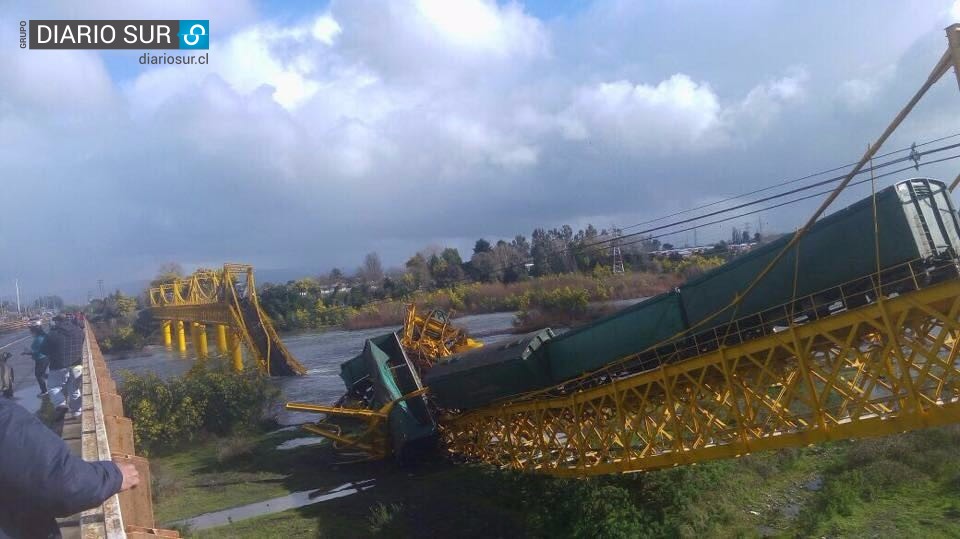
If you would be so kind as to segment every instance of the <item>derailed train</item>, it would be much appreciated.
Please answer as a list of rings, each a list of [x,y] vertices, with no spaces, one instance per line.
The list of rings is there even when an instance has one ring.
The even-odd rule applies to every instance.
[[[896,294],[928,285],[957,273],[957,254],[960,250],[960,222],[944,182],[919,177],[895,184],[866,198],[819,220],[734,308],[729,306],[790,241],[790,234],[762,246],[667,293],[658,295],[594,322],[557,336],[549,329],[461,354],[429,369],[421,379],[392,333],[368,341],[362,354],[343,364],[341,375],[349,391],[366,394],[371,404],[379,406],[427,386],[431,406],[422,398],[402,400],[391,411],[389,422],[393,452],[398,455],[413,441],[429,439],[436,430],[433,408],[451,411],[469,411],[497,401],[537,390],[587,383],[600,380],[655,368],[664,362],[677,361],[746,340],[873,301],[877,278],[883,295]]]

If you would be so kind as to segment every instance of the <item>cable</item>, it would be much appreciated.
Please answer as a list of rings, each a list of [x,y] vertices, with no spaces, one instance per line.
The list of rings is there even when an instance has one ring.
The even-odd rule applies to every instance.
[[[857,163],[850,163],[819,172],[785,181],[738,195],[733,196],[717,201],[701,205],[696,207],[678,211],[670,214],[624,227],[620,227],[620,230],[624,230],[629,229],[659,221],[676,216],[735,200],[801,181],[848,168]],[[960,136],[960,132],[945,136],[918,144],[916,144],[876,156],[875,158],[878,159],[931,144]]]
[[[832,183],[843,179],[846,175],[834,177],[790,190],[733,206],[701,215],[623,235],[598,241],[590,245],[609,244],[627,238],[647,234],[668,228],[696,221],[772,200]],[[960,143],[955,143],[923,152],[918,152],[909,156],[888,161],[879,165],[861,170],[858,175],[873,171],[902,162],[914,160],[914,154],[917,159],[924,156],[960,147]],[[699,226],[707,226],[710,222],[693,228],[699,228]],[[915,168],[911,166],[906,169]]]

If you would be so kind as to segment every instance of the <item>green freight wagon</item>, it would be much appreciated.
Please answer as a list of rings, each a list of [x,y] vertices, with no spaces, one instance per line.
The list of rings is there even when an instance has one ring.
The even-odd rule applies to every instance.
[[[498,399],[535,390],[552,384],[540,351],[543,344],[553,338],[553,333],[549,328],[541,331],[487,345],[482,348],[454,356],[450,360],[432,367],[424,376],[424,384],[429,387],[429,394],[442,408],[471,409]]]
[[[795,248],[785,255],[744,299],[736,310],[729,309],[701,326],[707,328],[766,311],[791,302],[796,297],[804,297],[877,272],[873,199],[868,197],[817,221],[807,232]],[[960,226],[946,187],[942,182],[928,179],[910,179],[879,191],[876,196],[876,211],[879,234],[879,259],[881,270],[919,259],[955,258],[960,244]],[[688,323],[695,325],[728,306],[790,241],[791,236],[787,235],[688,282],[679,288]]]
[[[674,291],[656,296],[587,325],[560,335],[549,342],[546,347],[547,364],[551,382],[556,384],[602,367],[613,361],[644,350],[651,345],[671,337],[688,328],[684,317],[679,294]]]
[[[341,375],[349,391],[355,395],[368,395],[372,409],[378,409],[423,387],[416,372],[406,355],[394,332],[366,340],[362,353],[341,365]],[[387,422],[394,456],[402,460],[409,454],[431,446],[437,434],[435,421],[422,396],[398,402],[390,411]]]

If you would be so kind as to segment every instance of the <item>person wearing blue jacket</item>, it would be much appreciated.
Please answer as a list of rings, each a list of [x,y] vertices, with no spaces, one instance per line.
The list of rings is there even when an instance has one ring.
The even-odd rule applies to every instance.
[[[55,518],[68,516],[99,505],[118,492],[136,487],[139,482],[138,474],[133,464],[108,461],[88,462],[72,454],[66,444],[32,414],[14,402],[0,399],[0,538],[57,538],[61,536]]]
[[[38,397],[42,397],[48,394],[47,381],[48,376],[47,371],[49,364],[49,358],[42,351],[46,335],[41,325],[38,323],[30,326],[29,330],[33,338],[29,352],[24,350],[23,355],[31,355],[35,363],[35,367],[34,371],[40,390]]]

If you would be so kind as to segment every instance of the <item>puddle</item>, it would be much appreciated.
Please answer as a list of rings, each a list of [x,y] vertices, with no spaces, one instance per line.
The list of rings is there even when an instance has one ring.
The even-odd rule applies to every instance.
[[[804,489],[815,492],[821,490],[823,483],[823,479],[819,476],[815,476],[815,477],[806,482],[803,486]]]
[[[780,511],[784,518],[791,519],[796,518],[800,513],[802,509],[802,504],[794,502],[790,502],[782,507]]]
[[[263,515],[275,513],[306,506],[321,502],[348,496],[372,488],[374,484],[374,478],[362,481],[346,483],[327,491],[315,490],[298,492],[264,501],[215,512],[208,513],[191,518],[170,523],[170,525],[185,525],[194,530],[203,529],[230,524],[237,521]]]
[[[288,440],[276,446],[276,450],[288,450],[305,446],[317,445],[325,442],[327,440],[322,437],[303,437],[301,438],[296,438]]]

